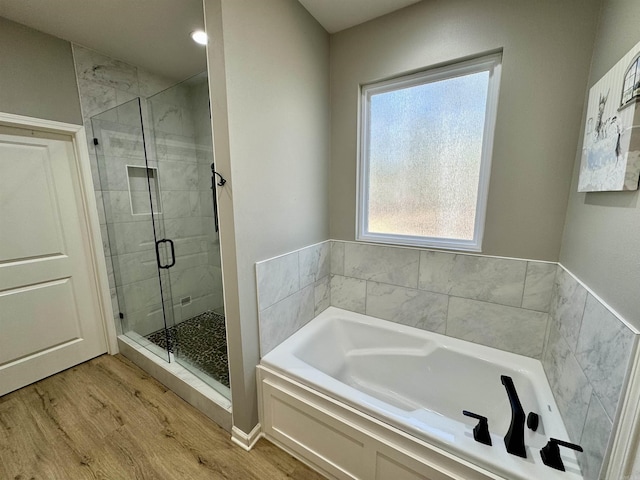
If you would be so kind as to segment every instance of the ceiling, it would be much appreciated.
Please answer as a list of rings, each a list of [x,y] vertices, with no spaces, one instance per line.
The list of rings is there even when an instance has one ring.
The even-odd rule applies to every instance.
[[[357,25],[415,3],[421,0],[298,0],[316,19],[329,33],[335,33],[341,30]]]
[[[202,0],[0,0],[0,16],[43,32],[95,50],[130,64],[139,66],[178,81],[205,70],[206,62],[204,47],[194,43],[188,34],[194,30],[203,28]],[[412,4],[420,0],[298,0],[329,33],[334,33]]]
[[[206,69],[205,48],[194,43],[188,34],[195,29],[203,29],[204,24],[202,6],[202,0],[0,0],[0,16],[49,34],[87,47],[134,65],[142,67],[175,80],[181,80]]]

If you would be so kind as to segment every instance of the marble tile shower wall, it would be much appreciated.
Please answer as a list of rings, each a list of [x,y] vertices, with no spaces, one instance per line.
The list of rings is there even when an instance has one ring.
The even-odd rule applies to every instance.
[[[172,296],[174,300],[174,318],[177,323],[208,310],[223,311],[222,276],[218,237],[214,227],[213,204],[210,167],[212,156],[207,77],[203,75],[155,95],[148,100],[152,119],[155,150],[158,162],[161,194],[164,210],[163,215],[167,238],[171,238],[175,242],[177,255],[176,266],[169,271]],[[190,296],[192,300],[189,305],[181,306],[180,299]],[[170,225],[174,221],[178,227],[170,232]]]
[[[98,203],[104,250],[106,255],[114,313],[126,312],[126,328],[143,335],[161,328],[163,324],[159,286],[156,271],[152,228],[149,215],[133,215],[131,204],[137,195],[148,196],[148,192],[136,192],[133,181],[128,174],[127,165],[145,167],[138,105],[133,103],[113,108],[140,96],[145,108],[146,98],[171,86],[176,82],[73,44],[73,50],[84,122],[87,133],[94,186]],[[201,100],[202,91],[184,86],[153,98],[154,116],[144,119],[150,167],[159,167],[160,197],[158,201],[166,237],[173,239],[176,245],[176,265],[171,272],[171,295],[176,302],[173,309],[176,322],[206,310],[220,308],[222,303],[220,264],[216,238],[208,231],[212,220],[210,190],[205,190],[199,175],[200,150],[196,144],[200,126],[200,112],[193,110],[193,105]],[[99,132],[94,132],[91,117],[111,109],[95,123]],[[103,143],[95,151],[92,140],[94,136],[102,136]],[[179,299],[190,295],[193,302],[183,308]]]
[[[207,247],[207,262],[212,273],[214,283],[212,296],[204,306],[219,313],[224,313],[224,303],[222,283],[222,277],[221,254],[218,233],[215,229],[215,223],[212,186],[211,182],[213,158],[213,143],[210,111],[208,79],[204,74],[199,76],[190,84],[189,103],[194,121],[194,135],[196,150],[196,157],[198,169],[198,188],[202,219]]]
[[[636,333],[610,311],[562,266],[558,266],[550,312],[550,320],[542,363],[571,441],[580,444],[586,451],[578,456],[583,475],[586,480],[598,479],[612,434],[625,383],[626,376],[636,344]]]

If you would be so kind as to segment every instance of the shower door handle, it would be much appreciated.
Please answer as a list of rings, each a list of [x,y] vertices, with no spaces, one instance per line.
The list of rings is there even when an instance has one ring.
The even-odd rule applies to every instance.
[[[176,262],[175,257],[175,249],[173,241],[169,239],[162,239],[155,242],[156,257],[158,268],[164,269],[168,269],[174,266]],[[164,265],[161,263],[159,247],[161,243],[168,243],[170,247],[171,253],[171,263]]]
[[[214,219],[215,233],[219,232],[218,206],[217,203],[216,190],[214,177],[212,177],[212,189],[213,201]]]

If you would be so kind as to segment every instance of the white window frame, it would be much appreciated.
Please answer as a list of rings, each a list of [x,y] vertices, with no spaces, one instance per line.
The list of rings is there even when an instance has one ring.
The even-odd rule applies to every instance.
[[[426,247],[467,251],[480,252],[482,248],[494,137],[500,82],[502,53],[500,52],[457,63],[450,65],[361,86],[360,125],[358,166],[356,240],[377,243]],[[372,95],[393,91],[485,71],[489,71],[489,77],[481,159],[473,239],[469,240],[369,232],[367,218],[369,195],[369,170],[370,100]]]

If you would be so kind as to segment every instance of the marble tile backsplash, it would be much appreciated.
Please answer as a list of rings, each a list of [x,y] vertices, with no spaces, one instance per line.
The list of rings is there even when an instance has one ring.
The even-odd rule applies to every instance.
[[[522,260],[449,253],[408,248],[335,241],[331,241],[331,305],[341,308],[467,340],[540,359],[542,354],[552,291],[556,272],[556,264]]]
[[[295,252],[257,263],[258,308],[261,314],[261,350],[263,355],[279,343],[272,335],[273,325],[262,324],[272,320],[267,309],[301,291],[310,284],[315,285],[316,310],[321,311],[329,305],[533,357],[539,359],[542,354],[557,265],[550,263],[430,251],[408,248],[337,241],[328,241]],[[280,328],[277,338],[286,338],[311,318],[300,323],[280,321]]]
[[[331,247],[329,242],[323,242],[278,257],[256,263],[256,274],[260,338],[260,351],[262,356],[266,354],[313,318],[331,305],[330,272]]]
[[[366,313],[375,317],[411,326],[444,334],[446,329],[448,300],[446,295],[375,282],[366,282]],[[360,282],[363,280],[351,279],[345,277],[335,277]],[[340,286],[335,285],[337,291],[341,290]]]
[[[616,416],[624,390],[625,380],[637,343],[636,334],[593,295],[568,271],[558,264],[551,305],[548,337],[542,358],[542,363],[571,441],[580,444],[585,452],[577,456],[585,480],[599,479],[616,421]]]
[[[452,296],[449,300],[449,305],[446,330],[446,335],[534,358],[541,357],[548,317],[546,313]]]
[[[428,251],[421,251],[420,256],[420,271],[418,289],[447,294],[452,296],[471,299],[509,306],[521,307],[527,268],[527,262],[519,260],[462,255]]]
[[[330,305],[539,359],[543,366],[571,441],[582,445],[585,451],[578,457],[585,480],[599,479],[624,389],[627,372],[636,347],[637,335],[566,270],[560,265],[554,263],[429,251],[412,248],[382,246],[339,241],[328,241],[299,251],[257,264],[257,275],[260,317],[261,351],[264,355]]]
[[[420,255],[419,250],[353,243],[344,243],[344,276],[354,278],[412,288],[416,288],[418,284],[418,278]]]

